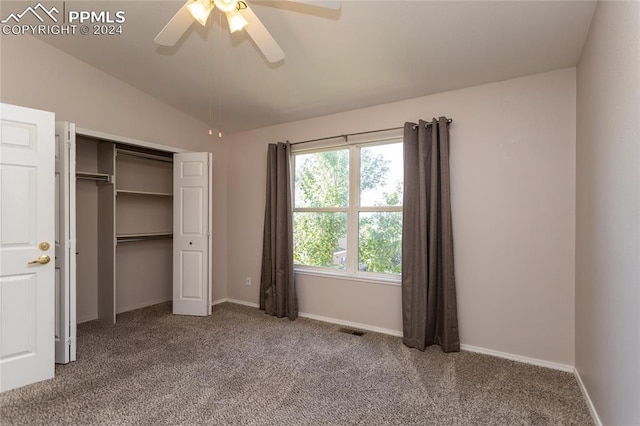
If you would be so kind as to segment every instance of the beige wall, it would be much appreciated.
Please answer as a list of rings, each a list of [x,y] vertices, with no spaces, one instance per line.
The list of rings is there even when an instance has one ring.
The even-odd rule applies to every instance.
[[[640,2],[598,2],[590,32],[577,68],[577,199],[576,242],[576,367],[603,425],[636,425],[640,420],[640,136]]]
[[[234,134],[229,145],[228,194],[229,240],[228,245],[228,296],[256,304],[258,299],[265,189],[266,144],[287,139],[293,141],[402,125],[404,121],[443,115],[453,118],[451,158],[453,217],[461,340],[463,344],[569,365],[574,363],[575,113],[575,72],[573,68],[323,117]],[[397,331],[401,330],[400,287],[331,278],[297,275],[301,312]],[[253,286],[245,285],[246,276],[253,278]]]
[[[7,103],[56,112],[56,119],[73,122],[83,128],[196,151],[211,151],[214,155],[214,245],[213,256],[214,282],[213,299],[226,298],[226,189],[227,143],[208,136],[208,127],[203,123],[192,118],[132,87],[36,39],[26,36],[1,36],[0,41],[0,101]]]

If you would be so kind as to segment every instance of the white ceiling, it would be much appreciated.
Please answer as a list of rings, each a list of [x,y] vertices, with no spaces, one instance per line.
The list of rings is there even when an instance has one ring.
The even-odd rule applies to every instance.
[[[169,48],[156,46],[152,40],[184,2],[179,1],[67,2],[66,8],[93,10],[125,10],[124,34],[115,36],[55,36],[43,38],[46,42],[195,117],[227,132],[234,132],[360,108],[572,66],[577,64],[596,3],[588,1],[343,1],[341,10],[333,11],[282,1],[247,1],[286,53],[285,61],[275,64],[268,64],[244,31],[229,35],[226,20],[216,16],[207,28],[194,23],[175,47]]]

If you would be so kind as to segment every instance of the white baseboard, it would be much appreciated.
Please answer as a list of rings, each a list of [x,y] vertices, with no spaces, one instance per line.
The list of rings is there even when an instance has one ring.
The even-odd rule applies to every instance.
[[[589,409],[591,416],[596,426],[602,426],[602,423],[598,415],[594,405],[582,380],[577,368],[574,368],[574,375],[578,383],[580,389],[587,405]]]
[[[459,349],[467,351],[484,354],[534,365],[561,371],[572,373],[574,372],[574,367],[572,366],[534,358],[488,349],[469,345],[461,344]]]
[[[302,317],[320,321],[340,325],[347,326],[353,328],[385,334],[397,337],[402,337],[402,332],[400,331],[384,328],[339,319],[312,314],[301,312],[297,314]]]
[[[161,298],[149,301],[146,301],[138,304],[127,306],[123,308],[116,312],[116,314],[119,314],[146,307],[170,301],[172,301],[172,297],[170,298]],[[83,318],[76,318],[76,324],[79,324],[99,319],[97,314],[94,316]]]
[[[228,298],[224,300],[227,302],[256,308],[259,308],[259,304],[240,300],[236,299]]]
[[[226,298],[221,298],[223,299],[218,299],[211,302],[211,306],[214,306],[223,303],[227,302],[229,300]]]
[[[365,324],[347,321],[334,318],[305,313],[303,312],[298,312],[298,316],[302,317],[338,325],[341,325],[364,330],[401,337],[403,332],[394,330],[372,326]],[[260,308],[258,304],[235,299],[227,298],[215,301],[214,304],[228,302],[242,305],[256,308]]]
[[[85,318],[81,318],[76,320],[76,324],[80,324],[82,323],[91,321],[96,320],[99,318],[97,315]]]
[[[461,350],[485,354],[502,358],[567,372],[574,373],[574,367],[569,365],[508,353],[469,345],[461,344]],[[402,331],[384,328],[323,316],[301,312],[299,312],[299,316],[324,322],[380,333],[397,337],[402,337]],[[214,304],[228,302],[258,308],[258,304],[235,299],[228,298],[213,302]]]
[[[160,298],[153,300],[146,301],[141,303],[124,307],[117,311],[116,310],[116,314],[124,313],[130,311],[150,306],[171,301],[172,301],[172,296],[168,297],[170,298]]]

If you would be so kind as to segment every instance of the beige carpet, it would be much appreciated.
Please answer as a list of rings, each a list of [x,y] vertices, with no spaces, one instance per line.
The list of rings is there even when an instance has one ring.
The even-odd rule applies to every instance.
[[[362,337],[339,332],[341,327],[301,318],[293,322],[266,316],[256,309],[230,304],[215,305],[212,317],[203,318],[175,316],[170,313],[170,303],[118,315],[118,325],[108,326],[95,321],[78,326],[78,361],[68,365],[56,367],[56,379],[0,394],[0,424],[77,424],[155,424],[313,425],[322,424],[351,425],[584,425],[593,424],[574,377],[570,374],[468,352],[444,355],[436,346],[423,352],[404,347],[399,338],[368,332]]]

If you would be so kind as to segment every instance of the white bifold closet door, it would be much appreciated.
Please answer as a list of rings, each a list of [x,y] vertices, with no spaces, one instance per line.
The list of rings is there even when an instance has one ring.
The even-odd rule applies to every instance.
[[[76,359],[76,316],[75,305],[70,301],[75,301],[76,295],[76,287],[75,224],[76,216],[75,195],[75,124],[66,122],[56,122],[55,129],[55,209],[56,223],[55,236],[55,299],[56,303],[54,324],[55,346],[55,363],[65,364]]]
[[[173,314],[206,316],[211,314],[211,249],[212,245],[211,194],[212,173],[211,169],[212,153],[174,153],[174,193],[173,260]]]

